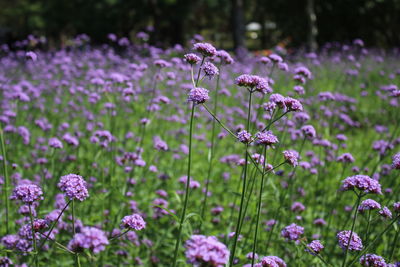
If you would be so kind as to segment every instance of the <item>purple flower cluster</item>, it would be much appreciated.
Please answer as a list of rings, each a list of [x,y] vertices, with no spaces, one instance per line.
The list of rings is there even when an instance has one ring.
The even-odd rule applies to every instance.
[[[344,180],[343,179],[341,189],[343,191],[345,191],[357,189],[364,192],[365,193],[382,194],[381,190],[381,186],[378,181],[375,180],[366,175],[357,175],[348,177]]]
[[[191,101],[195,103],[195,104],[199,104],[204,103],[208,100],[209,100],[209,94],[208,96],[209,91],[207,89],[199,87],[196,87],[191,89],[188,95],[188,101]]]
[[[272,88],[270,86],[268,81],[267,80],[256,75],[243,74],[241,75],[235,79],[235,84],[242,87],[246,87],[252,89],[254,89],[264,94],[272,92]]]
[[[21,184],[17,186],[16,186],[10,198],[12,199],[19,200],[27,204],[31,204],[36,201],[41,200],[43,199],[42,195],[43,195],[42,189],[38,186],[34,184]]]
[[[128,215],[124,217],[121,221],[122,225],[124,228],[133,229],[137,231],[144,229],[146,227],[146,223],[140,214],[134,214],[132,215]]]
[[[370,199],[366,199],[360,204],[358,210],[359,212],[363,212],[368,210],[381,209],[381,205],[377,202],[374,200]]]
[[[263,132],[258,132],[256,135],[256,140],[257,144],[266,145],[271,145],[275,144],[279,142],[277,137],[271,132],[273,131],[267,131]]]
[[[216,48],[212,45],[208,43],[196,43],[193,45],[193,49],[201,54],[205,57],[212,57],[216,55],[217,53],[217,52]]]
[[[84,249],[90,249],[94,253],[98,253],[105,250],[105,246],[109,244],[108,240],[105,233],[101,230],[97,228],[93,227],[83,227],[80,233],[76,233],[71,241],[69,242],[68,247],[71,250],[75,252],[80,252]]]
[[[65,195],[71,199],[77,199],[81,201],[85,200],[89,195],[86,183],[82,176],[75,174],[67,174],[69,175],[62,176],[58,185],[61,191],[65,193]]]
[[[219,75],[219,71],[217,67],[213,64],[209,62],[205,62],[202,67],[203,70],[206,76],[210,77],[210,78],[214,76]]]
[[[313,240],[312,242],[307,245],[307,247],[306,251],[310,253],[311,255],[315,255],[320,253],[324,248],[324,247],[319,240]]]
[[[237,138],[239,141],[240,142],[245,143],[249,143],[251,140],[251,134],[246,131],[247,130],[243,130],[238,133],[237,134]]]
[[[285,267],[287,266],[285,262],[280,258],[276,256],[265,256],[267,257],[263,257],[261,261],[261,266],[264,267]]]
[[[294,223],[291,224],[282,229],[281,234],[281,236],[287,239],[287,240],[294,241],[298,240],[300,237],[304,232],[304,228]]]
[[[287,150],[283,152],[284,157],[285,161],[289,163],[289,164],[293,166],[297,166],[298,165],[299,153],[297,151],[293,150]]]
[[[398,153],[394,155],[392,159],[392,168],[395,169],[400,170],[400,153]]]
[[[188,53],[190,54],[186,54],[185,53],[184,58],[186,61],[187,62],[192,65],[197,64],[201,61],[201,58],[195,54],[193,53]]]
[[[225,245],[217,240],[217,238],[213,236],[196,235],[192,235],[190,239],[185,242],[185,253],[187,260],[187,262],[196,266],[223,267],[228,262],[229,256],[229,251]]]
[[[357,233],[353,232],[352,235],[351,234],[351,231],[346,230],[338,233],[337,236],[339,246],[344,250],[347,248],[351,251],[358,251],[362,250],[363,247],[361,238],[359,237]],[[349,243],[350,236],[351,235],[351,239]]]
[[[373,254],[366,254],[360,257],[360,263],[362,266],[369,267],[386,267],[387,265],[384,259],[380,256]]]

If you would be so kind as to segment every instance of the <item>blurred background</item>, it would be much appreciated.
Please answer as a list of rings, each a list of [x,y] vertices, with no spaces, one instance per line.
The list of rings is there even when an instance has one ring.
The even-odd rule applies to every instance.
[[[382,47],[394,47],[400,45],[400,0],[0,0],[0,43],[10,43],[25,39],[30,34],[40,37],[44,36],[50,46],[65,45],[71,37],[81,34],[87,34],[94,43],[106,42],[110,32],[119,37],[127,37],[132,40],[141,31],[141,38],[154,45],[166,47],[187,42],[195,34],[200,34],[220,47],[229,50],[243,48],[254,50],[262,50],[278,46],[303,47],[313,51],[323,44],[334,41],[345,43],[357,38],[364,40],[367,46]]]

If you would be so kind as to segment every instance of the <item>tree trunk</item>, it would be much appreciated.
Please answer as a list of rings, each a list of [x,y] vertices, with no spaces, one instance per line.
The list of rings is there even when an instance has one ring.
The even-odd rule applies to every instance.
[[[245,48],[245,28],[244,15],[243,8],[244,10],[243,0],[231,0],[232,5],[231,8],[232,29],[233,45],[235,50]]]
[[[308,49],[311,51],[315,51],[318,47],[316,40],[318,32],[317,23],[317,19],[314,8],[314,0],[307,0],[306,13],[307,13],[308,23],[309,28],[308,31]]]

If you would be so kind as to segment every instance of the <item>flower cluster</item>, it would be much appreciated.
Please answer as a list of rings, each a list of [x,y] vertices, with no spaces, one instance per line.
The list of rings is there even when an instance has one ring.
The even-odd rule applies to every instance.
[[[347,231],[342,231],[337,234],[338,243],[340,247],[344,250],[347,248],[351,251],[358,251],[362,250],[363,247],[361,238],[359,237],[357,233],[353,232],[352,235],[351,232],[352,231],[345,230]],[[349,243],[350,236],[351,235],[351,239]]]
[[[365,193],[382,194],[381,190],[381,186],[378,181],[375,180],[366,175],[354,175],[356,176],[351,176],[342,181],[341,191],[345,191],[357,189],[364,192]]]
[[[204,103],[208,100],[209,100],[209,94],[208,96],[209,91],[207,89],[199,87],[194,87],[196,88],[191,89],[188,95],[188,101],[191,101],[195,103],[195,104],[199,104]]]
[[[291,224],[282,229],[281,234],[281,236],[287,239],[287,240],[294,241],[298,240],[300,237],[304,232],[304,228],[294,223]]]
[[[129,215],[124,217],[121,221],[122,225],[124,228],[133,229],[137,231],[144,229],[146,227],[146,223],[143,219],[141,215],[137,214],[132,214],[134,215]]]
[[[65,193],[65,195],[71,199],[77,199],[81,201],[85,200],[89,195],[86,184],[82,176],[75,174],[67,174],[69,175],[62,176],[58,185],[61,191]]]
[[[225,245],[217,240],[217,238],[213,236],[196,235],[192,235],[190,239],[185,242],[185,253],[188,263],[198,266],[223,267],[227,262],[229,258],[229,251]]]
[[[34,184],[23,184],[16,186],[10,198],[13,199],[20,200],[25,203],[27,204],[31,204],[36,201],[41,200],[43,199],[42,195],[43,195],[42,189],[38,186]]]
[[[69,242],[68,247],[71,250],[75,252],[80,252],[84,249],[90,249],[94,253],[98,253],[105,250],[105,246],[109,244],[106,234],[101,230],[97,228],[93,227],[83,227],[80,233],[76,233],[71,241]]]

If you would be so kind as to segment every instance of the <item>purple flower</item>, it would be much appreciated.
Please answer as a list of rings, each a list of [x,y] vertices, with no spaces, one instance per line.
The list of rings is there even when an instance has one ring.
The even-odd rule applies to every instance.
[[[246,131],[247,130],[243,130],[241,131],[237,134],[237,138],[240,142],[245,143],[249,143],[251,139],[251,134]]]
[[[382,194],[381,190],[381,186],[378,181],[375,180],[365,175],[357,175],[348,177],[344,180],[343,179],[341,189],[343,191],[358,189],[366,193]]]
[[[241,75],[235,79],[235,84],[242,87],[246,87],[251,89],[256,88],[254,89],[264,94],[272,92],[272,90],[269,85],[269,82],[265,79],[255,75],[242,74],[244,75]]]
[[[304,228],[294,223],[291,224],[282,229],[281,234],[281,236],[287,239],[288,240],[295,241],[299,239],[300,237],[304,232]]]
[[[3,267],[9,267],[13,266],[13,263],[11,259],[7,257],[3,256],[5,257],[0,257],[0,266]]]
[[[271,61],[275,63],[283,62],[282,56],[281,58],[280,56],[276,54],[272,54],[268,56]]]
[[[121,221],[122,222],[122,226],[125,228],[133,229],[137,231],[144,229],[146,227],[146,223],[143,219],[141,215],[137,214],[132,214],[134,215],[129,215],[124,217]]]
[[[279,142],[277,137],[271,132],[273,131],[267,131],[263,132],[258,132],[256,135],[256,140],[257,144],[268,145],[270,145],[275,144]]]
[[[307,68],[303,66],[296,68],[294,71],[295,74],[303,76],[305,78],[310,79],[312,74],[311,73],[308,68]]]
[[[75,174],[70,174],[63,176],[60,179],[60,183],[59,181],[58,186],[62,192],[72,200],[73,199],[77,199],[81,201],[85,200],[89,195],[88,192],[86,183],[83,178],[82,176]]]
[[[230,64],[234,63],[234,62],[233,58],[229,55],[229,53],[224,50],[218,50],[216,56],[220,58],[221,59],[221,63],[226,64]]]
[[[397,202],[393,204],[393,208],[395,212],[400,213],[400,202]]]
[[[58,138],[54,137],[49,139],[49,143],[48,143],[50,147],[54,148],[61,149],[63,148],[63,144],[62,143]]]
[[[217,240],[217,238],[213,236],[196,235],[192,235],[190,239],[185,242],[185,253],[188,263],[198,266],[223,267],[228,262],[229,256],[229,251],[225,245]]]
[[[319,240],[313,240],[312,242],[307,245],[307,247],[306,251],[310,253],[311,255],[315,255],[320,253],[324,248],[324,247]]]
[[[293,167],[298,165],[299,153],[297,151],[293,150],[287,150],[283,152],[284,157],[285,161],[289,163],[289,164],[293,166]]]
[[[316,137],[316,133],[315,128],[311,125],[304,125],[301,129],[301,130],[303,133],[305,137],[312,139]]]
[[[208,100],[209,100],[209,94],[208,96],[209,91],[206,89],[204,88],[196,87],[192,89],[191,89],[188,95],[188,101],[191,101],[195,103],[195,104],[199,104],[204,103]]]
[[[97,228],[93,227],[83,227],[80,233],[76,233],[71,241],[69,242],[68,247],[71,250],[75,252],[80,252],[84,249],[88,249],[92,250],[96,254],[104,250],[105,250],[105,246],[109,244],[108,240],[105,233],[101,230]]]
[[[202,68],[206,76],[210,77],[210,78],[214,76],[219,75],[219,71],[217,67],[213,64],[209,62],[207,62],[203,64]]]
[[[298,112],[296,111],[301,111],[303,110],[303,106],[302,105],[299,101],[295,99],[290,97],[286,97],[284,100],[284,104],[286,107],[288,111],[293,111]]]
[[[197,64],[201,61],[201,58],[195,54],[193,53],[188,53],[190,54],[185,54],[184,57],[185,61],[192,65]]]
[[[390,210],[385,206],[386,207],[381,208],[383,209],[379,211],[379,213],[382,217],[391,219],[392,218],[392,214]]]
[[[212,57],[216,55],[217,53],[217,51],[214,46],[208,43],[195,43],[193,47],[193,49],[200,53],[201,54],[205,57]]]
[[[371,267],[386,267],[387,265],[384,259],[380,256],[373,254],[364,254],[360,259],[360,263],[362,266]]]
[[[25,55],[26,59],[34,61],[36,61],[38,57],[36,53],[32,51],[27,51]]]
[[[291,210],[295,212],[301,212],[305,210],[305,206],[300,202],[294,202],[291,207]]]
[[[42,195],[43,195],[42,189],[38,186],[34,184],[22,184],[17,186],[16,186],[10,198],[11,199],[17,199],[27,204],[31,204],[35,201],[41,200],[43,199]]]
[[[363,212],[367,210],[381,209],[381,205],[377,202],[374,200],[370,199],[366,199],[360,204],[358,210],[359,212]]]
[[[264,267],[285,267],[287,266],[285,262],[280,258],[276,256],[265,256],[267,257],[263,257],[261,261],[261,266]]]
[[[395,169],[400,170],[400,153],[398,153],[394,155],[392,159],[392,168]]]
[[[352,154],[348,153],[345,153],[343,154],[338,157],[337,156],[337,160],[338,162],[347,163],[353,163],[354,161],[354,156],[353,158]]]
[[[337,234],[338,243],[340,247],[344,250],[348,247],[348,250],[353,251],[358,251],[362,250],[363,247],[361,238],[359,237],[357,233],[353,232],[352,235],[350,242],[349,244],[349,241],[351,233],[351,231],[345,230],[347,231],[342,231]]]

